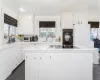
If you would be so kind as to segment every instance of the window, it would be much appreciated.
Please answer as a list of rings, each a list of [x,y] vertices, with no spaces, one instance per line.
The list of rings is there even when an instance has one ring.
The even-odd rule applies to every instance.
[[[55,21],[40,21],[39,24],[39,38],[40,42],[55,42],[55,24],[56,26]]]
[[[16,31],[16,27],[5,23],[4,26],[4,43],[8,43],[10,39],[15,38]]]
[[[40,28],[39,31],[40,37],[39,35],[40,42],[54,42],[55,40],[55,28]]]

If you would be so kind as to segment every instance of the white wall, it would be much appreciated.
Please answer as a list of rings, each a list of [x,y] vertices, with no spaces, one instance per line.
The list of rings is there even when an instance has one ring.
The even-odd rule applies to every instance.
[[[34,33],[34,18],[33,14],[20,14],[18,18],[18,27],[17,31],[18,29],[17,34],[25,34],[28,35],[26,34],[30,35]],[[30,19],[28,19],[29,16],[33,17]]]
[[[2,0],[0,0],[0,46],[2,43]]]
[[[87,15],[88,21],[100,21],[100,14],[98,13],[88,13],[88,17]]]
[[[18,14],[11,9],[7,7],[7,6],[3,4],[3,13],[5,13],[12,17],[16,19],[18,18]]]

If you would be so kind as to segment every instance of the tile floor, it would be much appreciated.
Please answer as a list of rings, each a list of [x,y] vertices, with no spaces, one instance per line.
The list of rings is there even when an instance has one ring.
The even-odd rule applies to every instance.
[[[16,70],[5,80],[25,80],[25,62],[23,62],[19,67],[18,65],[18,69],[17,67]]]
[[[23,62],[12,74],[5,80],[25,80],[25,62]],[[93,80],[100,80],[100,65],[94,65],[93,70]]]

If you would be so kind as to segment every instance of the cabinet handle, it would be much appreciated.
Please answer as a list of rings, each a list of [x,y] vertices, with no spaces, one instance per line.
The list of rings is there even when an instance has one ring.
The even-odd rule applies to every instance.
[[[35,56],[34,59],[36,59]]]
[[[51,55],[50,58],[51,60]]]
[[[42,59],[41,57],[40,59]]]

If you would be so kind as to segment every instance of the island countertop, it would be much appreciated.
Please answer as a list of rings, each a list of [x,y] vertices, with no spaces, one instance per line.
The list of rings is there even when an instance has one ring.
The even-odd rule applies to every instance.
[[[55,80],[69,80],[67,79],[74,80],[93,80],[92,74],[93,72],[93,63],[96,64],[98,64],[98,51],[97,49],[83,46],[74,46],[74,48],[68,48],[64,49],[58,45],[57,46],[53,45],[53,46],[51,45],[33,44],[29,46],[23,49],[23,50],[25,54],[25,61],[26,63],[25,68],[26,76],[26,80],[37,80],[38,78],[44,80],[50,80],[48,79]]]
[[[31,50],[38,51],[97,51],[98,53],[98,49],[96,48],[92,48],[84,46],[78,45],[76,45],[72,48],[65,48],[59,47],[61,48],[57,47],[59,48],[55,47],[49,47],[52,45],[43,45],[39,44],[41,45],[37,44],[33,44],[23,49],[25,51],[33,51]],[[57,46],[57,45],[56,44],[56,46]],[[59,45],[58,44],[58,46],[59,46]]]
[[[24,48],[23,51],[25,53],[34,53],[32,52],[39,53],[67,53],[65,54],[70,53],[82,53],[89,54],[93,54],[93,62],[94,64],[98,64],[99,58],[99,56],[98,49],[94,48],[87,47],[85,46],[77,45],[73,48],[65,48],[67,49],[59,48],[54,48],[56,47],[51,48],[50,45],[34,44],[33,44],[29,46]]]

